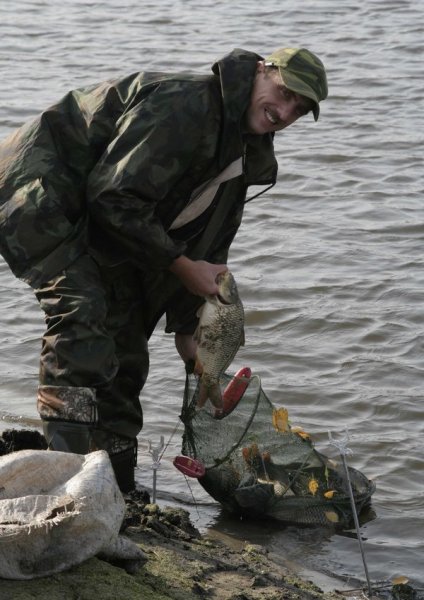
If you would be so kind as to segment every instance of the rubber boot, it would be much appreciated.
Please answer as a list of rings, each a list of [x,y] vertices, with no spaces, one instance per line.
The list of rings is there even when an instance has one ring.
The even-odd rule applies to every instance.
[[[49,449],[58,451],[69,452],[80,454],[86,454],[99,449],[92,437],[96,438],[96,431],[93,431],[92,427],[83,424],[60,421],[43,421],[43,430]],[[137,463],[137,445],[136,440],[131,446],[122,451],[115,453],[111,453],[111,448],[105,448],[108,452],[118,485],[122,493],[127,493],[135,489],[135,467]]]
[[[93,445],[91,430],[91,426],[81,423],[77,423],[55,420],[45,421],[44,419],[42,423],[43,428],[43,432],[50,450],[82,454],[86,454],[91,452],[96,449]]]
[[[130,438],[118,435],[105,429],[95,428],[92,433],[93,440],[97,448],[102,448],[107,450],[120,488],[123,494],[135,489],[135,467],[137,463],[137,440],[134,438]]]
[[[53,450],[82,454],[86,454],[96,449],[93,443],[91,432],[97,421],[97,407],[95,390],[91,388],[81,387],[55,386],[39,386],[37,406],[43,425],[43,431],[49,448]]]
[[[123,437],[98,427],[97,407],[95,389],[80,387],[52,386],[40,386],[38,392],[38,410],[42,420],[43,430],[49,449],[53,450],[83,454],[102,449],[107,451],[119,486],[122,493],[127,493],[135,488],[135,479],[134,474],[137,455],[137,440]]]
[[[111,454],[110,458],[119,487],[122,493],[127,493],[134,490],[136,486],[135,483],[135,467],[137,463],[137,442],[135,445],[127,449],[116,454]]]

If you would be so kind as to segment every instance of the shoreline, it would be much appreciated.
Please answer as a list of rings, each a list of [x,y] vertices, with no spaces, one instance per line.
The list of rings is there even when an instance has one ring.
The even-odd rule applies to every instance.
[[[192,524],[187,511],[168,507],[161,508],[156,504],[150,504],[130,499],[126,518],[123,525],[123,533],[140,547],[148,557],[148,561],[135,570],[133,565],[116,564],[94,557],[66,571],[47,577],[23,581],[2,579],[0,587],[0,600],[28,600],[32,599],[67,600],[130,600],[138,598],[145,600],[196,600],[205,598],[213,600],[333,600],[346,598],[345,594],[338,590],[324,591],[313,582],[299,576],[290,568],[275,562],[271,554],[261,546],[240,542],[240,550],[234,549],[216,535],[201,534]]]
[[[140,489],[124,496],[126,508],[120,532],[138,545],[147,557],[147,562],[107,561],[98,557],[93,557],[67,570],[45,577],[23,580],[0,579],[0,600],[94,600],[134,600],[139,598],[145,600],[194,600],[206,598],[213,600],[295,600],[305,599],[330,600],[343,597],[336,592],[325,592],[309,580],[302,579],[291,569],[274,560],[268,550],[261,546],[245,542],[214,532],[201,532],[193,525],[189,511],[180,507],[152,504],[147,490]],[[24,449],[43,449],[46,441],[39,432],[28,430],[10,430],[0,437],[0,455]]]
[[[138,600],[264,600],[355,600],[367,598],[365,587],[353,580],[345,581],[330,574],[318,572],[288,560],[262,545],[244,541],[216,530],[199,530],[193,525],[189,511],[177,506],[151,504],[148,490],[139,489],[124,496],[126,509],[120,531],[138,546],[148,559],[137,564],[133,561],[114,561],[93,557],[67,570],[46,577],[23,580],[0,579],[0,600]],[[43,439],[38,432],[12,432],[1,438],[0,455],[33,446],[42,446]],[[400,600],[417,600],[421,597],[408,585],[385,586],[382,596],[373,593],[373,598]]]

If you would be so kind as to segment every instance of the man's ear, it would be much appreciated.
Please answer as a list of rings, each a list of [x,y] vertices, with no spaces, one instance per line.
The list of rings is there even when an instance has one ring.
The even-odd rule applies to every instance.
[[[265,68],[265,61],[258,61],[257,64],[257,73],[264,72]]]

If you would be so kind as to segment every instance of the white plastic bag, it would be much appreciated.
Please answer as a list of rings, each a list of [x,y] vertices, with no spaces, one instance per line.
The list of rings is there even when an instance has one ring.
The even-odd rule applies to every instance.
[[[116,481],[107,451],[98,451],[86,455],[40,450],[24,450],[0,457],[0,577],[11,579],[29,579],[53,574],[64,570],[100,553],[118,559],[145,562],[145,555],[137,545],[118,533],[125,513],[125,503]]]

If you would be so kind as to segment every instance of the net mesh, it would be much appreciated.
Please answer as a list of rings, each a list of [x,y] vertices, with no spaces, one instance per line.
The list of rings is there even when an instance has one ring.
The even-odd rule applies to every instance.
[[[233,410],[223,418],[217,419],[213,406],[206,406],[200,410],[196,407],[199,390],[197,379],[193,376],[187,376],[181,419],[185,426],[182,451],[185,455],[198,460],[205,466],[206,473],[199,481],[205,490],[228,511],[245,516],[274,518],[281,521],[299,524],[314,524],[347,527],[352,523],[352,513],[348,479],[344,467],[316,450],[308,434],[290,425],[285,416],[286,410],[275,408],[262,389],[260,378],[254,374],[250,379],[246,390]],[[347,467],[357,513],[368,505],[375,488],[374,483],[353,467]],[[234,377],[224,373],[220,381],[223,392]]]

